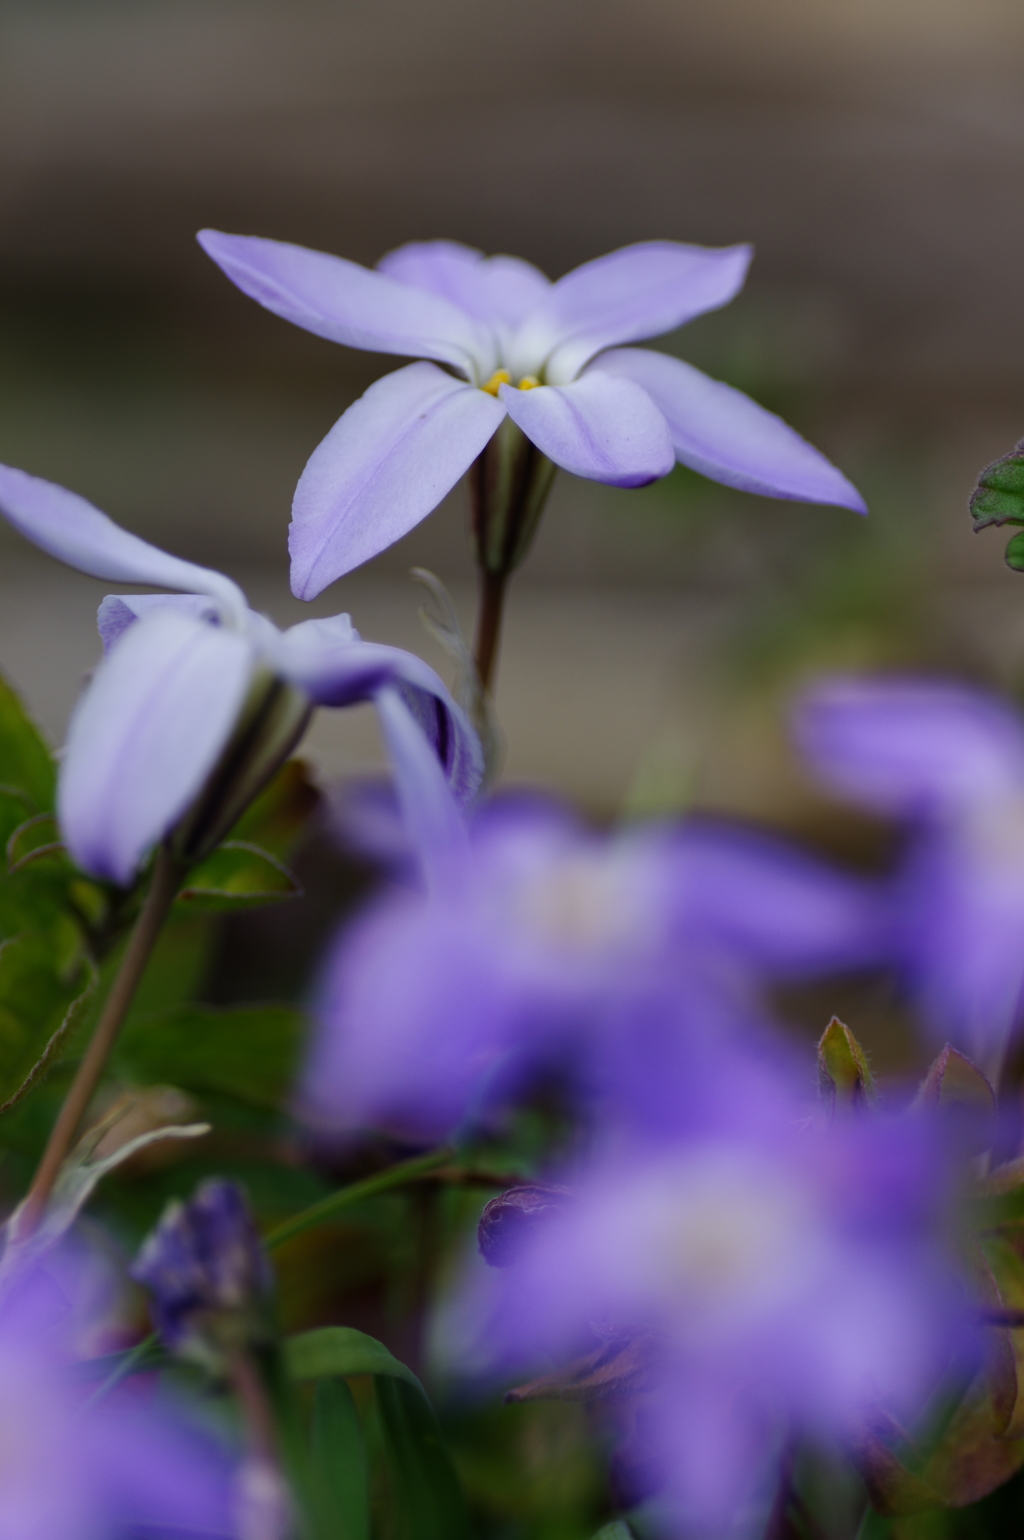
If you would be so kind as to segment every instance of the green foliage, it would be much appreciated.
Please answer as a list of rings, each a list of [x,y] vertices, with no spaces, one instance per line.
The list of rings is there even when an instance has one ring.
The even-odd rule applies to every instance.
[[[161,1012],[133,1016],[124,1029],[115,1050],[112,1067],[125,1078],[140,1083],[170,1083],[197,1093],[223,1093],[259,1107],[277,1108],[290,1088],[305,1027],[303,1015],[289,1006],[266,1005],[220,1009],[185,1002]]]
[[[232,840],[225,842],[191,870],[185,884],[179,893],[177,902],[213,912],[258,906],[300,896],[302,890],[294,876],[282,862],[265,850],[248,842]]]
[[[421,1392],[402,1379],[380,1376],[375,1378],[377,1406],[392,1479],[392,1490],[398,1517],[397,1533],[404,1540],[463,1540],[468,1534],[468,1517],[458,1477],[445,1448],[435,1413]]]
[[[89,960],[81,958],[62,971],[50,936],[30,931],[0,943],[0,1114],[11,1109],[60,1055],[74,1030],[91,1017],[97,974]]]
[[[417,1377],[378,1340],[354,1328],[348,1327],[326,1327],[293,1336],[285,1342],[285,1362],[289,1375],[296,1380],[315,1380],[331,1376],[340,1377],[369,1374],[402,1379],[423,1395],[423,1389]]]
[[[31,721],[20,698],[9,683],[0,676],[0,786],[13,789],[27,798],[30,812],[47,812],[53,810],[56,791],[56,770],[52,755],[42,736]]]
[[[976,532],[992,526],[1024,525],[1024,441],[1020,441],[1012,451],[994,461],[982,471],[970,500],[970,510]],[[1004,555],[1008,566],[1017,571],[1024,571],[1024,530],[1010,538]]]
[[[334,1540],[370,1540],[370,1495],[367,1451],[353,1395],[344,1379],[320,1379],[316,1386],[311,1434],[311,1484],[322,1530]]]
[[[819,1077],[822,1093],[834,1106],[855,1106],[876,1101],[876,1093],[873,1078],[863,1049],[850,1029],[837,1017],[833,1017],[819,1041],[818,1052]]]

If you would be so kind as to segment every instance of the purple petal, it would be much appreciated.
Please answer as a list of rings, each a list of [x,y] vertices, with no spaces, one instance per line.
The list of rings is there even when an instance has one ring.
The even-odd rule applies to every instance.
[[[831,786],[854,801],[885,814],[935,816],[1024,789],[1024,727],[1016,714],[985,693],[927,680],[867,678],[834,678],[818,685],[805,694],[796,715],[796,737],[815,771]]]
[[[79,866],[97,876],[129,884],[146,852],[175,824],[201,787],[233,730],[248,689],[254,659],[249,645],[235,633],[174,612],[162,611],[132,625],[100,666],[72,718],[59,783],[58,810],[67,845]]]
[[[157,611],[170,609],[215,625],[219,614],[207,596],[195,594],[147,595],[107,595],[100,604],[97,618],[98,628],[105,652],[109,652],[115,643],[133,623]]]
[[[845,506],[863,514],[868,511],[863,499],[843,474],[777,416],[765,410],[741,392],[712,379],[690,365],[665,354],[639,349],[619,349],[601,355],[590,369],[632,380],[644,388],[665,416],[678,460],[708,477],[746,491],[769,496]]]
[[[680,940],[701,950],[724,953],[737,963],[774,976],[802,976],[874,965],[888,957],[890,950],[887,934],[888,909],[880,882],[845,873],[778,839],[743,828],[695,822],[678,833],[672,854],[676,875],[674,914]]]
[[[487,258],[479,251],[455,242],[439,240],[405,245],[387,254],[377,265],[379,270],[413,287],[452,301],[477,320],[514,328],[542,301],[551,285],[547,277],[531,264],[520,259],[501,255]]]
[[[730,301],[742,286],[753,250],[747,245],[716,249],[658,240],[629,246],[579,267],[556,282],[538,308],[526,319],[514,341],[510,366],[514,377],[543,370],[549,383],[561,384],[573,379],[590,359],[603,349],[660,335]]]
[[[495,397],[449,376],[431,363],[415,363],[383,377],[346,411],[311,456],[295,490],[289,539],[292,589],[298,598],[312,599],[336,579],[393,544],[433,510],[486,445],[505,413]]]
[[[407,700],[399,689],[390,685],[378,691],[375,702],[394,777],[402,816],[421,862],[429,888],[449,890],[461,881],[468,865],[469,842],[466,827],[447,780],[446,770],[415,709],[424,702],[421,692]],[[433,708],[435,698],[426,697]]]
[[[121,528],[82,497],[62,487],[13,468],[0,465],[0,512],[29,540],[53,556],[88,575],[118,582],[139,582],[155,586],[210,594],[237,617],[245,613],[245,600],[238,587],[225,576],[167,554]]]
[[[510,416],[532,442],[556,464],[577,475],[620,487],[639,487],[668,474],[676,461],[665,420],[646,392],[632,382],[594,373],[565,386],[545,386],[524,390],[502,385],[499,395]]]
[[[344,259],[288,243],[205,230],[196,237],[205,251],[242,291],[279,316],[326,339],[364,350],[432,359],[453,365],[471,379],[487,380],[496,366],[493,338],[462,309],[442,297]]]
[[[396,648],[358,640],[347,616],[304,622],[282,634],[272,662],[279,672],[309,695],[317,705],[340,707],[378,698],[380,691],[396,685],[434,748],[455,797],[464,805],[476,794],[482,780],[483,762],[479,741],[464,712],[455,704],[440,677],[417,656]]]

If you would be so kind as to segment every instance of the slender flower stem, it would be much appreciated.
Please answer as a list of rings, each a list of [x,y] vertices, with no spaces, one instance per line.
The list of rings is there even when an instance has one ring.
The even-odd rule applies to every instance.
[[[263,1239],[267,1250],[273,1250],[300,1233],[330,1220],[338,1212],[362,1200],[399,1187],[447,1163],[453,1157],[450,1147],[441,1147],[424,1154],[399,1163],[377,1174],[345,1187],[314,1204],[272,1230]]]
[[[496,574],[481,568],[479,575],[479,604],[475,650],[475,660],[480,683],[485,692],[490,693],[492,689],[500,638],[504,601],[508,577],[507,573]]]
[[[34,1230],[101,1077],[148,960],[176,894],[185,868],[161,845],[157,853],[150,885],[119,969],[90,1042],[62,1106],[27,1195],[20,1223],[20,1233],[24,1236]]]

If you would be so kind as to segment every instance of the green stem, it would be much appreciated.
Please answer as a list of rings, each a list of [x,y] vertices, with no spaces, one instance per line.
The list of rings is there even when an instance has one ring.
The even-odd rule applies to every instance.
[[[35,1229],[97,1087],[117,1037],[180,884],[184,868],[162,845],[157,853],[148,890],[116,976],[94,1032],[63,1103],[27,1195],[19,1223],[19,1235],[22,1239]]]
[[[508,573],[495,573],[481,568],[479,574],[479,603],[475,649],[475,661],[480,684],[485,694],[492,694],[500,637],[505,595]]]
[[[365,1199],[399,1187],[443,1165],[453,1157],[451,1147],[442,1147],[397,1164],[381,1172],[345,1187],[312,1205],[270,1231],[263,1239],[267,1250],[275,1249],[294,1237],[329,1220],[342,1210]]]

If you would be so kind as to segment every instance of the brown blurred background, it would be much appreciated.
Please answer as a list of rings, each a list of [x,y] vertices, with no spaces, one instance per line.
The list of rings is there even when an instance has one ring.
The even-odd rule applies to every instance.
[[[374,0],[23,0],[0,0],[0,458],[75,487],[130,527],[191,558],[228,567],[279,621],[310,613],[288,597],[284,540],[291,492],[308,455],[346,404],[392,361],[348,352],[293,329],[238,295],[193,242],[201,225],[295,240],[368,262],[402,241],[441,235],[529,257],[553,275],[619,244],[650,237],[757,245],[752,277],[738,302],[661,343],[781,411],[858,482],[872,504],[872,519],[730,494],[683,472],[644,493],[616,493],[563,477],[512,602],[498,697],[510,777],[548,781],[602,813],[700,802],[807,821],[778,723],[793,681],[817,665],[884,661],[941,667],[1015,688],[1024,670],[1024,582],[1003,568],[998,534],[973,540],[964,506],[977,470],[1024,433],[1024,10],[1017,0],[588,0]],[[105,587],[57,569],[0,529],[0,657],[57,740],[82,676],[95,659],[94,604]],[[449,584],[469,624],[472,604],[462,490],[404,542],[321,597],[314,612],[350,609],[364,635],[412,647],[445,666],[419,624],[411,564],[430,566]],[[364,765],[379,753],[368,713],[321,717],[312,743],[328,772]]]

